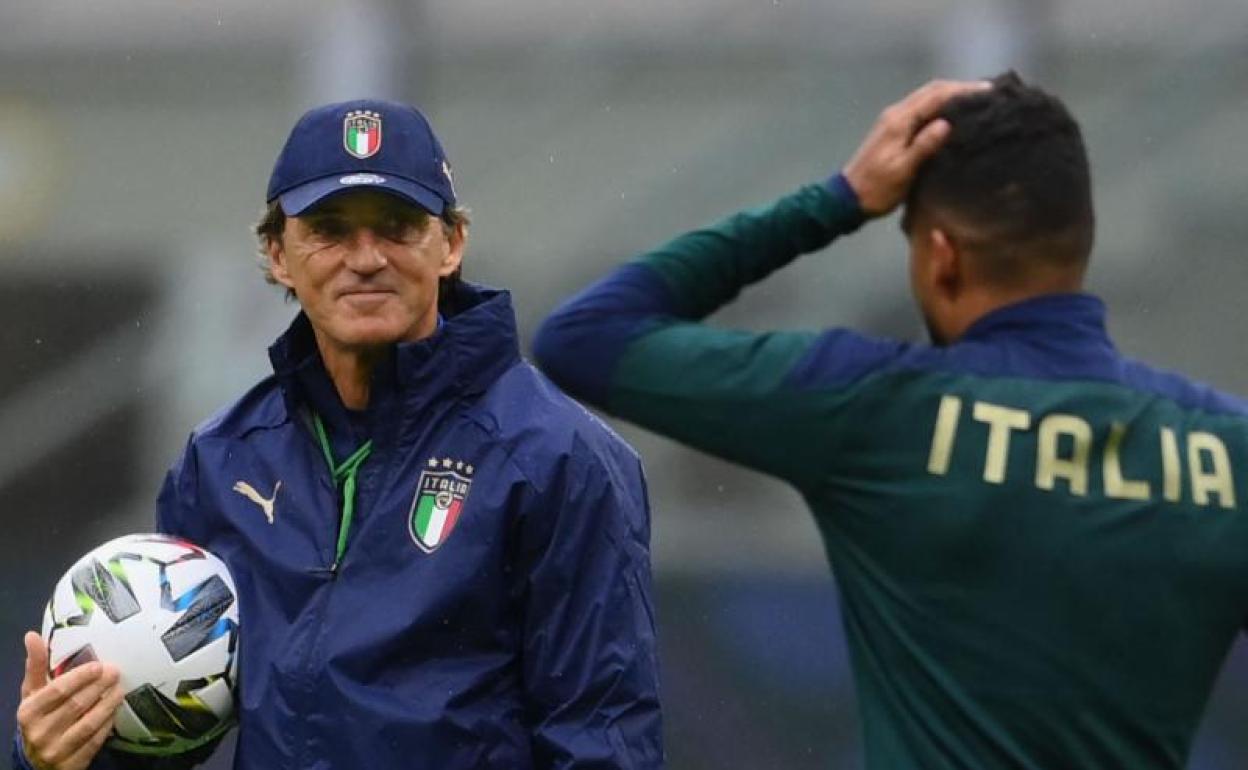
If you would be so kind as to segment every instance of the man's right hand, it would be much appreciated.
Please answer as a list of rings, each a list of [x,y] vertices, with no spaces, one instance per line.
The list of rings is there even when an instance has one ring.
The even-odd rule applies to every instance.
[[[931,81],[884,110],[843,171],[845,177],[857,196],[864,214],[873,217],[885,215],[903,201],[921,163],[937,151],[948,136],[952,127],[937,115],[946,102],[953,98],[991,88],[991,83],[984,81]]]
[[[96,662],[81,665],[50,681],[48,677],[48,649],[39,633],[29,632],[25,636],[26,657],[25,674],[21,687],[21,699],[17,712],[17,720],[27,758],[37,770],[85,770],[103,746],[111,731],[115,714],[123,699],[117,668]]]

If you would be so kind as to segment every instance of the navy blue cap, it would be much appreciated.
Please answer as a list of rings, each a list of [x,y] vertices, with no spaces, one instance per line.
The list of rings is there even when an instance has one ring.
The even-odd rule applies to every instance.
[[[361,99],[317,107],[305,113],[295,124],[274,166],[267,188],[266,202],[280,201],[283,212],[294,217],[328,196],[349,189],[368,187],[389,191],[439,216],[456,201],[451,169],[445,153],[426,118],[413,106],[373,99]]]

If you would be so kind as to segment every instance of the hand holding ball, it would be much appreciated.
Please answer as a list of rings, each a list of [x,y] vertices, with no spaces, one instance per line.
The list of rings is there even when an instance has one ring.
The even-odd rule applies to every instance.
[[[97,660],[117,668],[123,696],[107,746],[132,753],[168,755],[185,752],[218,737],[233,724],[239,624],[236,590],[225,563],[192,543],[163,535],[131,535],[108,542],[84,556],[59,581],[45,613],[42,635],[47,645],[49,676],[54,680],[81,665]]]

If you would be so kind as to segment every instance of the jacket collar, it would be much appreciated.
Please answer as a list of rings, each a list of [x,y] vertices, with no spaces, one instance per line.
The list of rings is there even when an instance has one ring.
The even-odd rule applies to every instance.
[[[398,409],[405,415],[420,411],[435,401],[483,392],[520,358],[516,325],[510,295],[508,291],[463,284],[458,292],[459,310],[444,320],[432,336],[415,342],[395,344],[390,359],[378,366],[367,412],[370,416]],[[352,419],[338,397],[321,360],[310,321],[302,311],[269,349],[269,357],[289,412],[296,415],[304,406],[321,415],[333,433],[351,432]]]
[[[986,314],[973,323],[955,344],[983,342],[992,342],[1005,338],[1014,343],[1020,342],[1046,348],[1059,348],[1112,354],[1116,352],[1107,330],[1105,305],[1098,297],[1083,293],[1062,293],[1040,295],[999,308]]]

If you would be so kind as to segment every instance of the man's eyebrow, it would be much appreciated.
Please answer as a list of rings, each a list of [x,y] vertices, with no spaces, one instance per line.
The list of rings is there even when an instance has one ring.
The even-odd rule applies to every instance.
[[[383,215],[394,218],[405,223],[417,223],[422,221],[422,212],[414,208],[399,206],[388,208],[383,211]]]
[[[399,202],[393,203],[386,202],[380,205],[376,211],[377,216],[396,217],[405,220],[419,220],[423,212],[418,207],[406,206]],[[328,216],[345,216],[345,210],[341,204],[333,202],[328,202],[316,206],[300,216],[304,218],[312,218]]]

